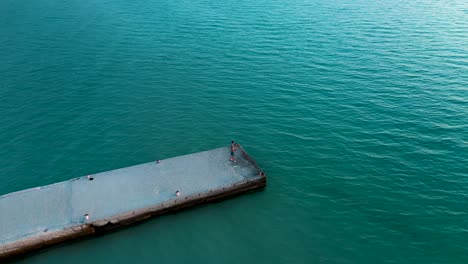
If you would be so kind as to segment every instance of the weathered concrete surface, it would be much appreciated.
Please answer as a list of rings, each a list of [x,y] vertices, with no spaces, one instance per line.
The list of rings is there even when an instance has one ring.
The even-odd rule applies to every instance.
[[[236,150],[236,163],[229,162],[229,146],[203,152],[148,163],[92,175],[93,181],[86,176],[46,186],[34,188],[0,196],[0,259],[17,256],[42,247],[124,226],[153,216],[222,198],[253,189],[265,186],[266,178],[252,158],[241,148]],[[89,214],[89,220],[84,216]],[[181,192],[177,196],[176,191]]]

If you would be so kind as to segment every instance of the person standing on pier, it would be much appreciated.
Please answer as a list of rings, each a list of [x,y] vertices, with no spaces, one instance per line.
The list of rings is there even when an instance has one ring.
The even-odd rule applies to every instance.
[[[235,162],[234,156],[236,149],[236,144],[233,140],[231,143],[230,159],[230,161]]]

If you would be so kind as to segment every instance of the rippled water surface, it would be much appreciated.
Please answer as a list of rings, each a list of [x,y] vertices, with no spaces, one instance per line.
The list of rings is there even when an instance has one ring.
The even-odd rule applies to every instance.
[[[161,218],[105,236],[53,248],[27,258],[18,263],[255,263],[468,263],[468,3],[463,0],[369,1],[275,0],[241,1],[192,0],[134,0],[63,0],[2,0],[0,6],[0,194],[64,180],[79,176],[227,145],[232,138],[242,143],[269,175],[268,187],[263,191]]]

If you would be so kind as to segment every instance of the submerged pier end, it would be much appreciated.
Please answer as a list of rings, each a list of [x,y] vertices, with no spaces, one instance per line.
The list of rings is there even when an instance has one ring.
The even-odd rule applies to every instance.
[[[81,177],[50,185],[29,189],[0,196],[0,260],[21,256],[32,251],[69,240],[101,233],[172,211],[225,198],[243,192],[266,186],[266,176],[253,159],[239,146],[235,153],[235,162],[230,162],[230,147],[225,147],[110,171]]]

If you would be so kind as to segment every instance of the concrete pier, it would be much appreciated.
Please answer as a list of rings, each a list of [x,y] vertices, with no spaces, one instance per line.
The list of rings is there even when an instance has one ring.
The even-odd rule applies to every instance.
[[[89,175],[50,185],[29,189],[0,196],[0,260],[20,256],[37,249],[69,240],[100,233],[134,223],[161,214],[220,199],[253,189],[264,187],[266,183],[266,177],[253,159],[240,146],[235,154],[236,163],[229,161],[230,147],[224,147],[207,151],[162,160],[106,172]]]

